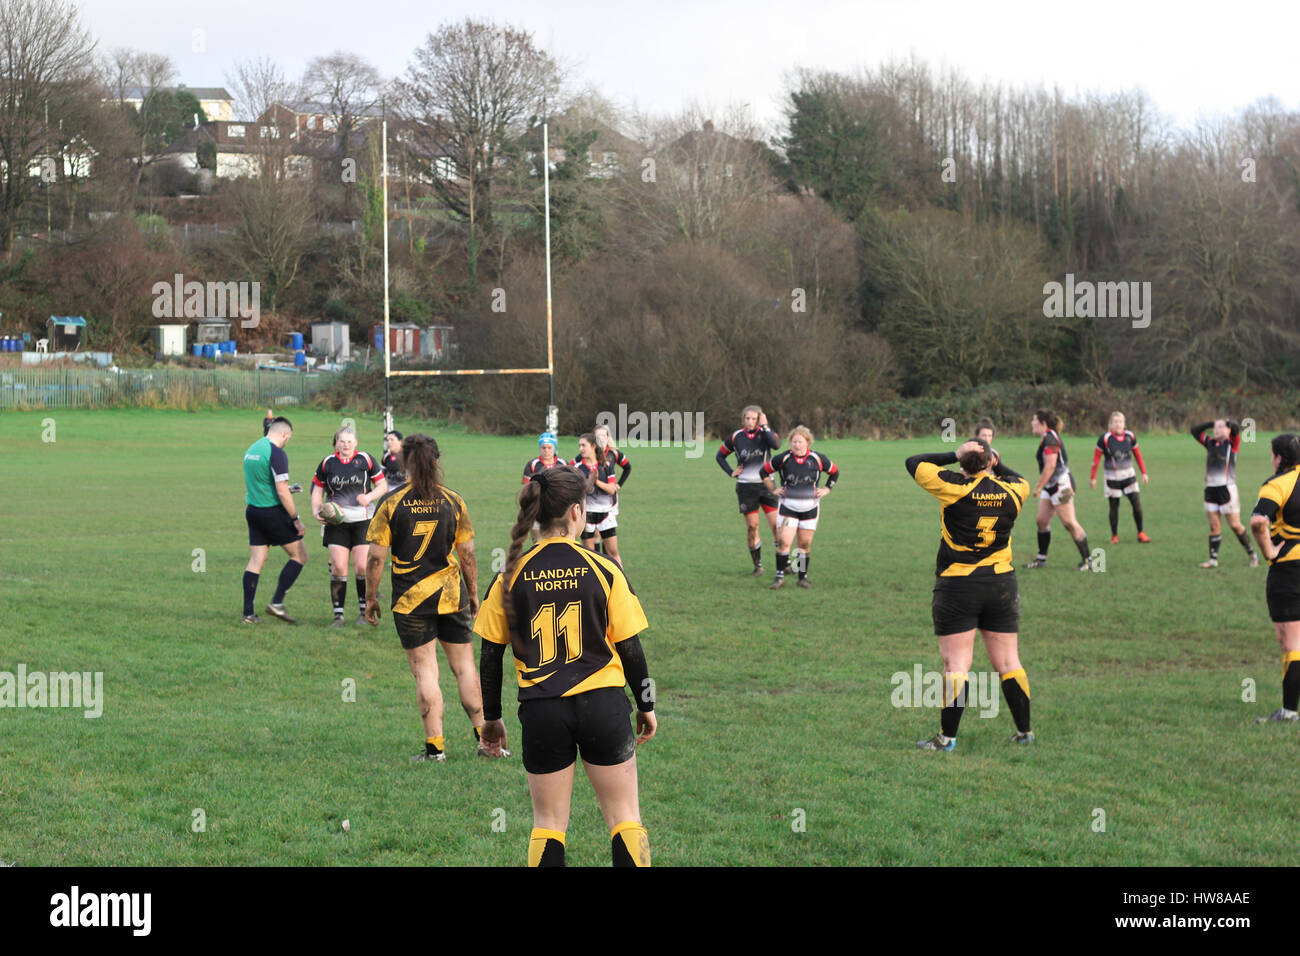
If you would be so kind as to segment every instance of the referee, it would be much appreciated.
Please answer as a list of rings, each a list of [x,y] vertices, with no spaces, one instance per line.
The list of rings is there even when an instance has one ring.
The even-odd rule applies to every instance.
[[[260,619],[254,610],[259,577],[272,546],[282,546],[290,557],[280,574],[272,601],[266,608],[267,613],[290,624],[297,623],[284,609],[283,600],[307,561],[307,552],[302,539],[304,531],[289,489],[289,463],[284,448],[292,436],[292,426],[287,418],[277,417],[266,427],[266,434],[246,451],[243,463],[246,488],[246,519],[249,531],[250,557],[243,576],[243,624],[259,624]]]

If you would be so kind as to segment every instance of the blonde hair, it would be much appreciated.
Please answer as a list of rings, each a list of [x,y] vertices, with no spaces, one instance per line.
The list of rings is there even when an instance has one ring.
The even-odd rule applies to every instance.
[[[791,430],[790,435],[791,439],[795,435],[802,435],[807,441],[810,448],[813,443],[813,434],[806,426],[798,425]]]
[[[346,425],[339,428],[334,435],[332,444],[336,445],[342,436],[349,434],[356,440],[357,436],[354,426]]]
[[[1117,418],[1126,421],[1126,417],[1121,411],[1115,411],[1111,413],[1109,420],[1109,424],[1113,424]]]
[[[762,410],[760,406],[756,405],[748,405],[742,409],[742,421],[746,414],[753,412],[760,415],[762,414]]]

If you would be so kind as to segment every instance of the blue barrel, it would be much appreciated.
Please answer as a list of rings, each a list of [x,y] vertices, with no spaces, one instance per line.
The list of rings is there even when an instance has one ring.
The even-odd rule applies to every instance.
[[[235,355],[237,351],[237,342],[234,340],[229,340],[227,343],[228,348],[227,349],[228,354]]]
[[[192,343],[192,355],[195,357],[202,357],[202,343]]]
[[[202,358],[215,359],[216,355],[216,348],[214,344],[209,343],[202,346]]]
[[[305,367],[305,354],[303,350],[300,349],[294,352],[294,365],[300,367]]]
[[[290,347],[296,351],[301,351],[304,347],[303,334],[295,332],[290,334]]]
[[[8,352],[16,351],[16,342],[13,336],[4,336],[3,351]]]
[[[11,339],[8,335],[0,337],[0,352],[9,352],[12,350]]]

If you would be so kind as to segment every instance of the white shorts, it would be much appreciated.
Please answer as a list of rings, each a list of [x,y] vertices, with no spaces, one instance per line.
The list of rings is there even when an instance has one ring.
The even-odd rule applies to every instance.
[[[817,526],[819,518],[816,511],[811,518],[804,519],[791,515],[783,514],[779,516],[779,527],[787,527],[793,526],[800,530],[815,530]]]
[[[1067,489],[1070,489],[1072,494],[1074,489],[1072,478],[1067,472],[1066,477],[1061,480],[1058,484],[1055,492],[1051,494],[1044,488],[1040,493],[1040,499],[1048,500],[1054,507],[1061,505],[1061,493]]]
[[[1236,514],[1240,512],[1240,506],[1238,490],[1235,483],[1229,483],[1227,486],[1229,496],[1229,500],[1225,503],[1219,504],[1209,501],[1205,502],[1205,509],[1207,513]]]
[[[616,512],[612,511],[607,513],[603,519],[598,523],[586,523],[584,530],[584,535],[589,536],[603,532],[610,531],[617,528],[617,521]],[[603,538],[609,535],[602,535]]]
[[[1134,494],[1139,492],[1138,480],[1134,477],[1129,483],[1120,488],[1112,488],[1107,481],[1104,486],[1104,497],[1109,498],[1121,498],[1126,495]]]

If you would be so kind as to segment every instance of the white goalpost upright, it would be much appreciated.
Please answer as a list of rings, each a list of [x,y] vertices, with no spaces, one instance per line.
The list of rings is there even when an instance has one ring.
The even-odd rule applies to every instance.
[[[393,376],[515,375],[544,374],[548,376],[548,402],[545,428],[554,433],[558,427],[558,409],[554,402],[553,319],[552,302],[551,248],[549,212],[549,122],[542,123],[543,147],[544,209],[547,363],[545,368],[393,370],[391,366],[391,354],[389,298],[389,237],[387,123],[386,119],[382,122],[383,204],[383,273],[384,295],[383,300],[385,392],[385,432],[393,429],[390,383]],[[408,216],[408,229],[412,225]]]

